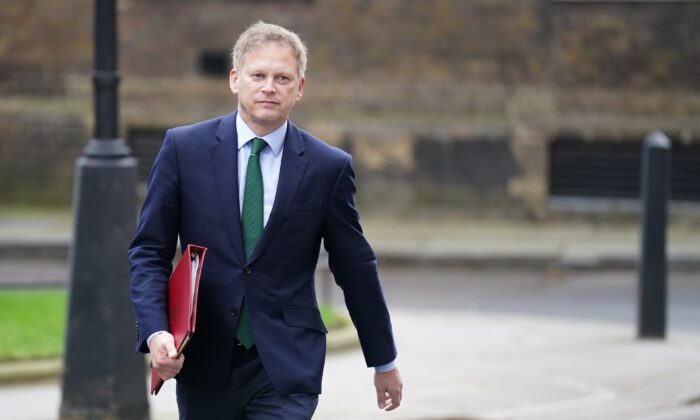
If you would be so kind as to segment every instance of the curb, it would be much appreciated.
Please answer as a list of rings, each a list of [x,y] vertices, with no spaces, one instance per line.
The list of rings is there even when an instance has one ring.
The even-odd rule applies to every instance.
[[[0,385],[11,385],[36,382],[52,379],[58,379],[63,371],[63,363],[62,359],[57,358],[53,359],[47,359],[7,362],[0,363]]]
[[[15,240],[0,240],[0,254],[3,259],[61,259],[66,260],[69,254],[70,240],[66,239],[59,239],[55,240],[29,240],[25,241]]]
[[[404,251],[398,252],[377,250],[377,258],[380,264],[387,266],[400,266],[404,267],[419,266],[430,266],[476,268],[512,268],[588,270],[629,269],[638,269],[638,256],[629,255],[609,256],[602,255],[594,256],[574,256],[555,253],[548,254],[536,253],[517,253],[488,252],[453,254],[433,254],[411,251]],[[672,270],[687,271],[695,271],[700,270],[700,256],[682,255],[669,255],[668,260],[668,268]]]
[[[63,360],[59,358],[35,360],[0,362],[0,386],[4,386],[22,384],[26,384],[49,380],[55,380],[59,379],[63,371]],[[357,347],[360,344],[354,328],[350,322],[345,327],[330,330],[327,336],[327,352],[332,353],[346,350]]]

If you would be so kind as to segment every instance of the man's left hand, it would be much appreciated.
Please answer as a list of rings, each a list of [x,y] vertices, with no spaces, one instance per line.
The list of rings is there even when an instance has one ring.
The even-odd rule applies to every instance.
[[[392,370],[387,372],[375,372],[374,382],[377,396],[377,401],[379,408],[388,411],[394,410],[396,408],[400,405],[402,398],[402,389],[403,385],[397,367]]]

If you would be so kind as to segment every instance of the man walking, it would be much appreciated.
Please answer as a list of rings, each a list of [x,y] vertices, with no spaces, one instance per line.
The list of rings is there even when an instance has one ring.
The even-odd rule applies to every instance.
[[[327,332],[320,317],[315,296],[313,276],[322,242],[329,254],[329,264],[338,285],[343,289],[346,304],[357,331],[367,365],[374,368],[378,406],[388,411],[400,406],[402,385],[395,363],[396,353],[389,315],[377,274],[375,254],[362,234],[355,202],[354,174],[350,156],[297,128],[287,117],[303,93],[307,59],[305,47],[296,34],[276,25],[258,22],[241,34],[233,49],[229,88],[239,99],[236,113],[168,131],[152,170],[137,232],[129,250],[131,295],[137,322],[137,350],[152,353],[152,364],[162,379],[177,378],[177,399],[181,419],[306,419],[312,417],[320,394]],[[208,247],[199,290],[197,329],[184,355],[177,359],[167,320],[167,284],[178,238],[183,248],[190,243]]]

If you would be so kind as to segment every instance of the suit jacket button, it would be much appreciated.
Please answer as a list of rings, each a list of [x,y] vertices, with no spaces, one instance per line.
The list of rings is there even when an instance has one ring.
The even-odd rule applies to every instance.
[[[233,309],[231,310],[231,314],[233,317],[237,317],[239,313],[239,310],[237,309]]]
[[[249,268],[251,267],[245,267],[244,269],[244,273],[250,275],[252,272],[253,271]]]

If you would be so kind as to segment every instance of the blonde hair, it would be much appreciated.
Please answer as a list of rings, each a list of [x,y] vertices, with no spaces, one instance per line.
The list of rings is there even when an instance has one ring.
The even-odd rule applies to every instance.
[[[267,42],[275,42],[289,46],[292,50],[297,60],[299,77],[304,79],[307,63],[307,49],[297,34],[278,25],[266,23],[262,21],[258,21],[247,29],[240,35],[233,48],[231,54],[233,68],[239,73],[246,54],[252,50]]]

